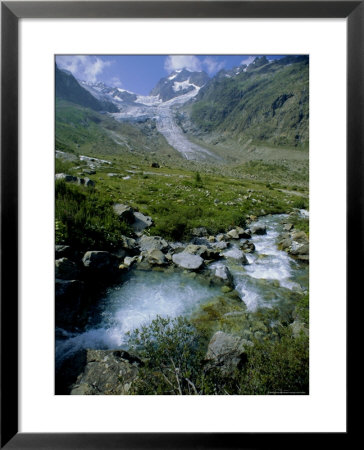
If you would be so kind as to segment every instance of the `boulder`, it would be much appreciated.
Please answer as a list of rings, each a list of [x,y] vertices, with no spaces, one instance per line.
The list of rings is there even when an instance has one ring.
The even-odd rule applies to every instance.
[[[83,301],[84,291],[84,282],[77,280],[69,280],[55,279],[55,318],[56,326],[63,328],[74,328],[77,324],[77,317],[80,312],[80,309]]]
[[[124,266],[129,268],[130,267],[136,262],[138,261],[138,256],[133,256],[135,257],[125,257],[123,263]]]
[[[134,231],[137,235],[141,235],[144,230],[149,227],[152,226],[153,222],[152,218],[143,214],[139,212],[134,212],[134,223],[132,223],[132,227]]]
[[[184,249],[184,253],[185,252],[192,254],[201,256],[204,259],[218,259],[220,256],[220,251],[209,247],[205,245],[198,245],[190,244]]]
[[[255,250],[255,246],[252,241],[247,240],[242,243],[241,242],[240,248],[246,253],[253,253]]]
[[[134,356],[123,350],[87,350],[86,365],[83,372],[78,377],[70,392],[71,395],[125,395],[130,393],[131,383],[137,379],[140,367],[144,364],[138,357]]]
[[[185,252],[181,252],[173,255],[172,258],[173,263],[182,268],[186,269],[195,270],[199,269],[203,265],[204,261],[200,256]]]
[[[222,254],[220,254],[226,258],[227,258],[235,260],[237,262],[239,262],[244,265],[250,264],[249,263],[244,253],[240,250],[236,248],[232,248],[232,249],[227,251]]]
[[[236,230],[238,232],[239,236],[239,238],[250,239],[251,237],[251,233],[249,229],[244,230],[243,228],[239,227],[237,227]]]
[[[87,251],[84,255],[82,259],[83,264],[85,268],[92,270],[99,271],[105,271],[114,269],[117,264],[117,258],[109,252],[105,251]]]
[[[75,176],[63,173],[59,173],[55,175],[55,179],[58,180],[62,180],[66,182],[77,182],[78,178]]]
[[[136,251],[138,247],[136,240],[132,238],[126,236],[122,236],[121,238],[121,242],[120,244],[122,248],[132,253]]]
[[[84,185],[88,187],[92,187],[95,186],[95,182],[92,180],[88,178],[85,178],[84,181]]]
[[[55,276],[57,279],[70,280],[74,280],[78,278],[80,272],[76,264],[64,256],[63,258],[57,259],[55,262]]]
[[[143,235],[139,240],[139,246],[141,251],[150,251],[155,249],[157,250],[164,251],[168,249],[168,244],[165,240],[158,236],[149,236]]]
[[[149,251],[148,251],[145,257],[147,261],[150,265],[163,265],[167,264],[167,260],[163,252],[158,249],[153,249]]]
[[[71,256],[73,252],[70,246],[66,245],[55,245],[55,258],[58,259],[65,257],[69,257]]]
[[[122,204],[118,203],[113,205],[113,208],[115,213],[120,219],[125,221],[129,223],[133,223],[134,221],[134,211],[132,207]]]
[[[225,376],[233,374],[236,370],[240,370],[247,361],[246,347],[252,344],[250,342],[238,336],[231,335],[221,331],[219,331],[214,334],[209,343],[205,359],[205,370],[217,369]]]
[[[235,229],[233,229],[228,232],[227,233],[227,237],[231,239],[239,239],[239,234],[237,230]]]
[[[214,276],[219,279],[221,280],[227,285],[232,287],[234,283],[233,282],[233,278],[227,266],[221,265],[219,265],[214,268]]]
[[[266,233],[266,226],[261,224],[256,224],[252,226],[251,227],[250,229],[252,234],[259,235],[265,235]]]
[[[213,247],[216,249],[221,251],[222,250],[226,249],[229,245],[229,244],[224,241],[221,240],[221,241],[214,243],[213,242]]]
[[[284,231],[291,231],[293,229],[294,225],[292,223],[288,223],[284,225],[283,228]]]

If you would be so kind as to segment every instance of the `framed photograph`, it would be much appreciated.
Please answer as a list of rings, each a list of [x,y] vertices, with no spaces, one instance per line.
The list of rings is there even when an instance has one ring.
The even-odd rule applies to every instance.
[[[1,293],[1,446],[5,448],[236,448],[263,447],[276,438],[287,447],[296,439],[327,438],[327,432],[348,439],[347,302],[357,286],[364,263],[354,256],[362,245],[363,2],[330,1],[324,2],[117,1],[113,2],[2,2]]]

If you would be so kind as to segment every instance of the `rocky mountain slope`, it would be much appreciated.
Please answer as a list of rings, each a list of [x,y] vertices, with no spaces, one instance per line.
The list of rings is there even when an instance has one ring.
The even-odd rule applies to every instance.
[[[185,109],[185,115],[181,118],[187,131],[199,135],[207,135],[211,134],[215,136],[233,138],[241,142],[250,141],[278,146],[291,146],[308,147],[309,89],[309,61],[307,56],[290,56],[269,62],[265,56],[256,59],[249,67],[244,66],[236,68],[230,71],[221,71],[200,90],[193,103],[189,108]]]

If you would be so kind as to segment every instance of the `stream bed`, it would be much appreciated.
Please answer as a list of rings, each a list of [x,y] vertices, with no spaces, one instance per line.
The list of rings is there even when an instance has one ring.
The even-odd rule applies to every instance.
[[[92,312],[88,325],[84,331],[77,333],[72,333],[57,329],[56,348],[56,367],[66,358],[83,349],[114,349],[119,348],[128,349],[128,333],[149,323],[158,316],[174,318],[178,316],[197,317],[211,302],[215,302],[214,307],[219,309],[219,303],[215,299],[225,298],[220,286],[211,285],[203,275],[182,271],[169,267],[165,269],[151,270],[131,269],[121,285],[110,288]],[[234,302],[242,309],[252,312],[262,308],[275,308],[282,311],[291,307],[297,296],[308,290],[308,265],[294,260],[286,252],[278,250],[276,240],[283,229],[282,220],[287,216],[281,215],[270,215],[259,219],[259,223],[264,224],[267,230],[266,235],[254,235],[251,239],[255,246],[255,252],[246,254],[249,264],[243,265],[233,258],[234,252],[239,250],[237,242],[231,241],[231,246],[225,252],[225,257],[208,265],[206,272],[213,272],[220,264],[228,267],[234,279]],[[240,313],[233,308],[224,312],[225,316]]]

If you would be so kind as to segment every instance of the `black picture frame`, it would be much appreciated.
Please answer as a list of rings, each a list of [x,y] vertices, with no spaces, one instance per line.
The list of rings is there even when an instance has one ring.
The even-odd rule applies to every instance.
[[[18,45],[18,20],[24,18],[240,18],[346,18],[348,34],[347,65],[348,82],[347,89],[347,301],[347,308],[356,295],[363,272],[363,197],[364,100],[364,1],[236,1],[148,1],[42,2],[1,2],[1,261],[1,442],[1,448],[12,449],[174,449],[187,449],[270,448],[274,442],[281,447],[308,445],[314,438],[315,445],[327,444],[327,434],[265,433],[53,433],[18,433],[18,426],[18,273]],[[337,444],[347,445],[353,431],[349,421],[350,413],[348,409],[346,433],[333,433]],[[352,346],[347,345],[349,363]]]

